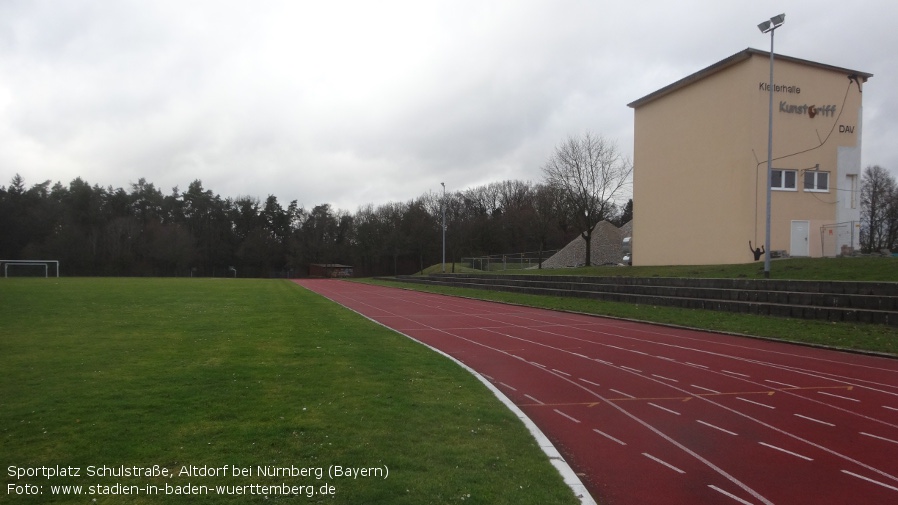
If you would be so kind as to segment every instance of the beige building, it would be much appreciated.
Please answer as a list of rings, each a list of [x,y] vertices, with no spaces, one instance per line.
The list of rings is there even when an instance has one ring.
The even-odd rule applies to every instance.
[[[861,153],[862,89],[870,74],[780,55],[775,55],[773,90],[769,89],[769,52],[747,49],[628,104],[635,112],[633,193],[634,207],[633,236],[633,265],[715,264],[754,262],[748,243],[759,248],[765,240],[769,92],[774,94],[771,250],[794,256],[834,256],[858,247],[859,240]]]

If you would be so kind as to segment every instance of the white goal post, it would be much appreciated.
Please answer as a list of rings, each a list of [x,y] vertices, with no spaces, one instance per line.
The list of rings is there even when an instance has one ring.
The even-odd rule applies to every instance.
[[[56,277],[59,277],[59,260],[0,260],[0,264],[3,268],[3,273],[4,277],[8,277],[9,266],[43,266],[44,268],[45,277],[49,277],[50,264],[54,266]]]

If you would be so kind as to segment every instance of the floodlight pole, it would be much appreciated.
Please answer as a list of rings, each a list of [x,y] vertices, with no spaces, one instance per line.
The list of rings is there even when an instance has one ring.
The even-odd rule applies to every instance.
[[[766,188],[766,212],[765,245],[766,249],[764,267],[764,277],[769,279],[770,275],[771,265],[770,259],[771,255],[771,233],[772,161],[773,123],[774,66],[774,30],[783,24],[785,15],[781,14],[772,18],[768,21],[763,22],[758,26],[762,33],[770,33],[771,38],[770,53],[769,86],[768,90],[769,98],[768,125],[767,179]]]
[[[446,273],[445,260],[446,225],[445,193],[445,183],[441,182],[441,185],[443,189],[443,193],[441,201],[442,221],[442,273]]]

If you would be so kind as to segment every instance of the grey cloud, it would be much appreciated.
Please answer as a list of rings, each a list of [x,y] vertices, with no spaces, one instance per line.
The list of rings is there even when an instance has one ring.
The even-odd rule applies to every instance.
[[[67,183],[79,174],[94,183],[124,187],[142,177],[164,189],[202,179],[206,187],[224,196],[271,194],[309,206],[327,202],[351,210],[365,204],[407,200],[440,189],[440,181],[457,190],[501,179],[540,179],[540,167],[555,145],[568,135],[591,130],[618,142],[624,153],[632,150],[632,112],[625,104],[749,46],[765,49],[769,41],[754,25],[783,9],[788,23],[777,35],[777,52],[875,73],[865,89],[864,160],[898,170],[898,154],[890,147],[898,111],[890,95],[898,70],[891,48],[896,7],[889,2],[867,2],[848,8],[832,0],[807,5],[793,0],[777,6],[704,1],[584,2],[579,0],[322,2],[154,1],[75,0],[66,2],[6,1],[0,8],[0,185],[20,172],[30,184],[49,178]]]

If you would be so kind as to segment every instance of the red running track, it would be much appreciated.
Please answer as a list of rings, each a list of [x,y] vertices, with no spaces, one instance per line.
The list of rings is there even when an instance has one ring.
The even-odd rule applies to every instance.
[[[898,360],[603,318],[523,307],[333,280],[302,280],[301,285],[412,338],[447,353],[487,378],[546,434],[598,501],[610,504],[875,504],[898,503]]]

